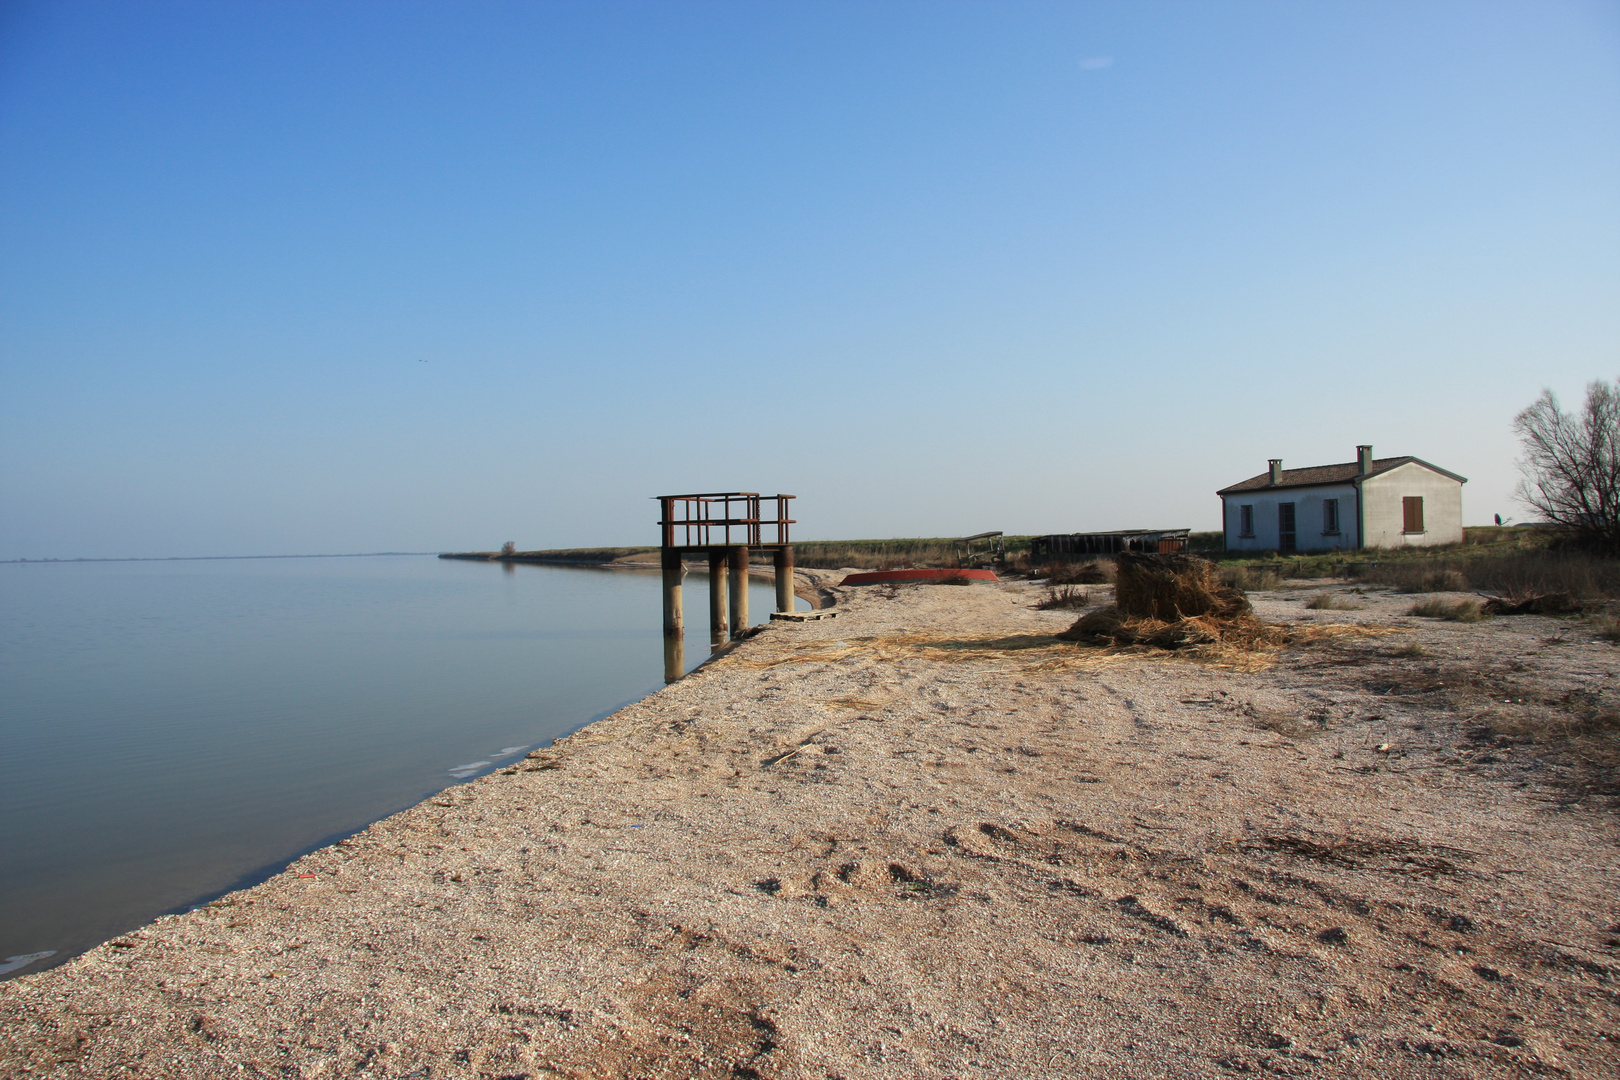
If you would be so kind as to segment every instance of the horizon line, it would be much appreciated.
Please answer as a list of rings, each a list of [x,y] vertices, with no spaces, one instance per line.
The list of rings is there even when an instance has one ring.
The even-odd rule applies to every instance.
[[[0,564],[162,561],[197,561],[316,558],[352,558],[408,555],[413,556],[437,555],[441,552],[412,552],[387,551],[383,552],[351,553],[277,554],[245,555],[179,556],[123,557],[80,557],[68,558],[52,557],[0,559]]]

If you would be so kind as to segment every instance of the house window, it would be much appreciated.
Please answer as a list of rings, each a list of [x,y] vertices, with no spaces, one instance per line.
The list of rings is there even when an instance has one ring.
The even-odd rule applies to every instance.
[[[1339,499],[1324,499],[1323,506],[1323,534],[1332,536],[1340,534],[1339,513]]]
[[[1423,497],[1403,497],[1403,532],[1409,534],[1424,533]]]
[[[1239,515],[1240,537],[1251,539],[1254,535],[1254,506],[1246,504],[1239,507]]]

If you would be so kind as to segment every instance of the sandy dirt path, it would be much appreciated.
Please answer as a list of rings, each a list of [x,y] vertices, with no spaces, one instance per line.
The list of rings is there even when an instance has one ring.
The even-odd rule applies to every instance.
[[[1359,611],[1307,611],[1305,591],[1256,594],[1258,614],[1281,623],[1377,622],[1401,633],[1332,637],[1248,672],[1150,656],[1107,656],[1050,640],[1076,613],[1036,610],[1034,584],[838,589],[839,619],[772,626],[696,674],[496,774],[456,788],[302,860],[265,884],[119,938],[62,967],[0,984],[0,1077],[31,1077],[810,1077],[1614,1076],[1620,1073],[1620,840],[1609,759],[1620,651],[1572,622],[1520,616],[1467,626],[1405,616],[1411,597],[1349,594]]]

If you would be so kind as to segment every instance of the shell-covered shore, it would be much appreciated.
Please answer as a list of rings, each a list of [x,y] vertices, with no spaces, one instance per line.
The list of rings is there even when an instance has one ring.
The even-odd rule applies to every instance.
[[[1305,607],[1323,587],[1252,594],[1260,618],[1293,626],[1349,626],[1254,660],[1082,646],[1054,638],[1077,612],[1037,609],[1038,584],[981,582],[833,589],[838,619],[772,625],[696,673],[503,771],[455,788],[301,860],[264,884],[119,938],[61,967],[0,984],[0,1077],[837,1077],[1224,1077],[1248,1074],[1399,1077],[1614,1076],[1620,1053],[1620,843],[1611,758],[1620,651],[1575,620],[1520,615],[1465,625],[1409,616],[1410,597],[1330,586],[1353,610]]]

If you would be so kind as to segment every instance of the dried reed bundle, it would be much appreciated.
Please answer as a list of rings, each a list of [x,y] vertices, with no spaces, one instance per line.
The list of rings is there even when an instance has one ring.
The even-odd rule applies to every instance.
[[[1252,650],[1280,647],[1287,642],[1281,630],[1265,624],[1253,616],[1251,606],[1241,591],[1219,583],[1211,561],[1184,554],[1127,554],[1117,557],[1116,603],[1081,617],[1059,637],[1094,645],[1141,646],[1175,650],[1207,645]]]
[[[1117,558],[1116,604],[1087,613],[1059,636],[1063,639],[1106,648],[1141,648],[1195,653],[1191,658],[1221,666],[1263,667],[1283,648],[1331,637],[1389,632],[1387,628],[1351,625],[1288,627],[1267,624],[1255,616],[1243,592],[1220,584],[1210,561],[1183,554],[1125,554]]]
[[[1154,554],[1122,553],[1116,557],[1115,601],[1123,616],[1154,619],[1166,623],[1175,623],[1189,618],[1210,616],[1219,619],[1230,619],[1249,614],[1252,608],[1241,590],[1222,585],[1217,578],[1214,563],[1200,557],[1186,554]]]
[[[1169,650],[1216,645],[1251,650],[1282,647],[1290,642],[1289,631],[1266,623],[1247,613],[1231,617],[1205,615],[1166,620],[1150,617],[1129,617],[1112,605],[1087,614],[1058,636],[1064,639],[1094,645],[1145,646]]]

